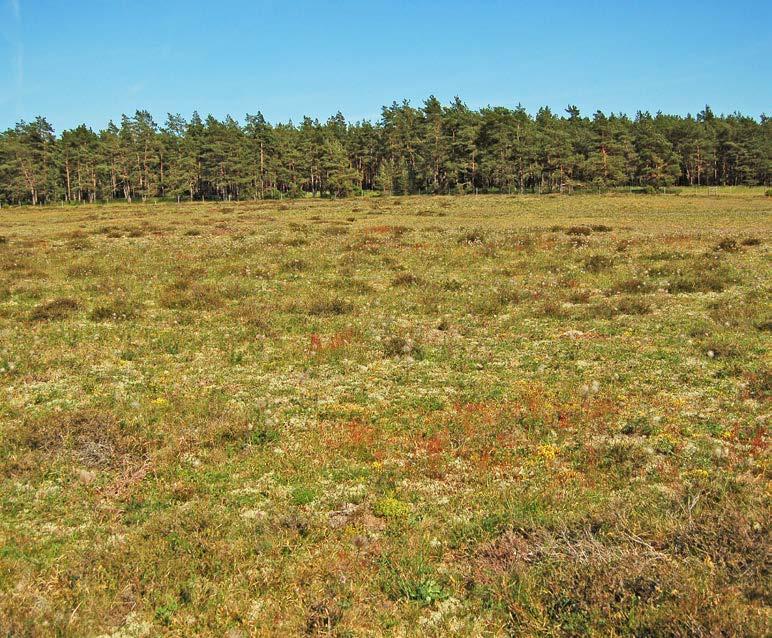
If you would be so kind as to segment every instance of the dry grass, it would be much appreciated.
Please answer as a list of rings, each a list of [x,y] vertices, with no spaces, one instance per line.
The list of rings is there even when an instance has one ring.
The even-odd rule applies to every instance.
[[[0,636],[693,636],[770,635],[770,398],[770,200],[761,189],[732,189],[707,197],[704,191],[674,195],[406,197],[327,201],[205,203],[0,211],[0,541]]]

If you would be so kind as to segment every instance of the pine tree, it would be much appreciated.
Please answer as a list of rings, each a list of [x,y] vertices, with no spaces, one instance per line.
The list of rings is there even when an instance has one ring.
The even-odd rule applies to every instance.
[[[639,183],[645,186],[659,187],[675,184],[680,174],[678,157],[674,151],[671,143],[661,131],[661,121],[659,122],[648,113],[639,112],[636,118],[634,129],[634,141],[637,157],[637,172]]]
[[[479,150],[477,146],[477,137],[479,133],[479,116],[465,105],[459,97],[455,97],[453,102],[444,112],[444,128],[446,132],[448,149],[448,157],[446,161],[446,169],[449,189],[455,189],[460,192],[468,192],[475,188],[478,174]]]
[[[621,120],[615,116],[607,117],[599,111],[594,115],[590,129],[591,135],[590,148],[584,166],[583,173],[586,181],[594,184],[597,189],[604,189],[625,184],[628,180],[634,159],[634,151],[628,128],[630,123],[625,120]]]
[[[424,103],[421,115],[420,145],[419,156],[421,160],[419,180],[425,191],[435,193],[447,192],[447,174],[450,151],[444,128],[444,111],[442,105],[436,97],[430,96]]]
[[[324,146],[324,152],[321,162],[321,188],[333,197],[344,197],[350,195],[355,191],[358,179],[358,172],[351,164],[344,147],[340,140],[335,135],[329,135]]]
[[[250,162],[253,189],[255,196],[261,199],[265,197],[268,186],[275,181],[275,165],[275,141],[272,127],[266,121],[262,113],[258,111],[256,115],[247,115],[244,131],[247,145],[247,152]]]

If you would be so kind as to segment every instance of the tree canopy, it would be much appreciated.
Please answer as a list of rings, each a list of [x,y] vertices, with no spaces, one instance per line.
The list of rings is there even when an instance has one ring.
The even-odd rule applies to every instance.
[[[124,116],[97,132],[84,125],[56,134],[45,118],[19,123],[0,134],[0,203],[35,204],[157,198],[237,200],[304,196],[344,197],[367,189],[395,194],[493,192],[565,192],[580,189],[602,190],[621,186],[662,187],[677,185],[768,185],[772,179],[772,124],[765,114],[757,119],[737,113],[717,117],[708,106],[694,117],[638,112],[633,119],[621,113],[582,115],[577,107],[570,104],[562,115],[542,107],[534,117],[524,109],[492,106],[473,111],[458,98],[445,106],[432,95],[418,108],[405,101],[384,106],[379,121],[348,122],[340,112],[323,122],[306,117],[299,123],[269,123],[261,113],[247,114],[243,124],[229,116],[222,120],[193,113],[189,119],[171,113],[160,126],[146,110]]]

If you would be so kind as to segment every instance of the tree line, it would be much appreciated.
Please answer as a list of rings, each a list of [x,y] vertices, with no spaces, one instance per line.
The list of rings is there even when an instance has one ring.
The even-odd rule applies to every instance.
[[[96,132],[84,124],[57,135],[43,116],[0,132],[0,203],[38,205],[62,202],[133,201],[152,198],[236,200],[312,196],[341,197],[372,190],[395,194],[497,192],[571,192],[578,189],[605,190],[622,186],[649,189],[678,185],[769,185],[772,178],[772,124],[765,114],[758,119],[737,113],[717,117],[708,106],[694,117],[638,112],[634,118],[621,114],[583,116],[575,105],[559,115],[544,107],[533,116],[523,108],[492,107],[473,110],[458,98],[445,106],[432,95],[418,108],[405,101],[383,107],[379,121],[348,122],[340,112],[323,123],[307,116],[299,123],[270,124],[259,111],[241,123],[229,116],[221,120],[194,113],[189,120],[172,113],[160,126],[147,111],[138,111]]]

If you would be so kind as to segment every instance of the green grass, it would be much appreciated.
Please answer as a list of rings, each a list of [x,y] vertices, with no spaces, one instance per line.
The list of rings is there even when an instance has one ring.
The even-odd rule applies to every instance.
[[[770,461],[767,432],[770,391],[770,201],[761,189],[727,189],[708,197],[704,190],[673,195],[414,197],[272,203],[120,205],[0,211],[0,411],[0,636],[272,636],[307,635],[551,636],[766,635],[770,629]]]

